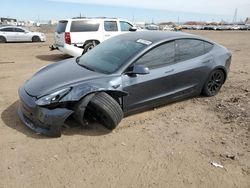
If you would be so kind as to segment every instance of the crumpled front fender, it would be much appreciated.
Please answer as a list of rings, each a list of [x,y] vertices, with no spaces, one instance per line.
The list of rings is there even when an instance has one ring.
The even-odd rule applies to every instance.
[[[93,93],[100,92],[104,92],[111,93],[117,96],[118,97],[120,97],[128,95],[128,93],[123,91],[118,88],[114,89],[113,87],[101,87],[103,86],[96,84],[92,84],[86,83],[79,86],[73,87],[73,88],[69,94],[68,94],[60,100],[60,102],[75,101],[79,101],[86,96],[87,96]]]

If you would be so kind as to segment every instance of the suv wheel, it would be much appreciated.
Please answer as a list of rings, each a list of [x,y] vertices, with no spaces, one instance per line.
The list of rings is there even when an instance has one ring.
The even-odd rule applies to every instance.
[[[95,47],[95,44],[92,42],[87,43],[84,47],[84,52],[88,52],[89,51]]]

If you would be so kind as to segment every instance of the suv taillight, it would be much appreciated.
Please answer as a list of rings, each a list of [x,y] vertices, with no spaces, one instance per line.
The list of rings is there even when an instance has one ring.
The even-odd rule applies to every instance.
[[[65,43],[67,44],[71,44],[70,32],[69,34],[69,32],[65,32]]]

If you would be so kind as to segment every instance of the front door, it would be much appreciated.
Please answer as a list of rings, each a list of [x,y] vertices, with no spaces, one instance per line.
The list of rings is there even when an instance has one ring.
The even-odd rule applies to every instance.
[[[157,106],[157,104],[163,101],[173,92],[174,86],[174,80],[173,80],[175,72],[174,68],[174,58],[175,52],[174,41],[172,41],[161,45],[148,52],[135,62],[134,64],[142,65],[149,68],[150,72],[146,75],[133,75],[133,76],[125,74],[123,76],[123,90],[128,92],[128,96],[124,97],[124,111],[128,111],[138,110],[141,108],[153,106]]]

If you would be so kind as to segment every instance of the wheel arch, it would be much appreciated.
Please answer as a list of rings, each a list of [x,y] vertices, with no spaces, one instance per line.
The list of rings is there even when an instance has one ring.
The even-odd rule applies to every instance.
[[[7,38],[3,35],[0,35],[0,37],[4,38],[5,42],[7,42]]]
[[[80,99],[76,102],[82,101],[80,100],[84,100],[88,103],[94,95],[98,94],[96,93],[104,92],[111,96],[114,100],[116,100],[121,107],[122,109],[122,100],[119,100],[123,97],[128,95],[129,94],[123,91],[115,90],[96,90],[91,92],[90,92],[79,98]],[[90,96],[92,97],[89,97]]]
[[[90,92],[79,98],[79,100],[77,100],[75,105],[73,107],[74,112],[73,115],[76,120],[82,125],[86,125],[86,122],[84,117],[86,109],[89,103],[92,99],[97,93],[104,92],[111,96],[120,106],[123,110],[122,97],[127,95],[127,93],[122,91],[112,90],[97,90],[95,91]],[[80,109],[82,110],[79,110]]]
[[[36,37],[40,38],[38,39],[41,40],[40,36],[36,35],[34,35],[31,37],[31,41],[34,42],[34,38]]]
[[[83,46],[83,47],[89,43],[91,43],[95,42],[96,45],[100,44],[100,41],[97,39],[88,39],[90,40],[86,40]]]

